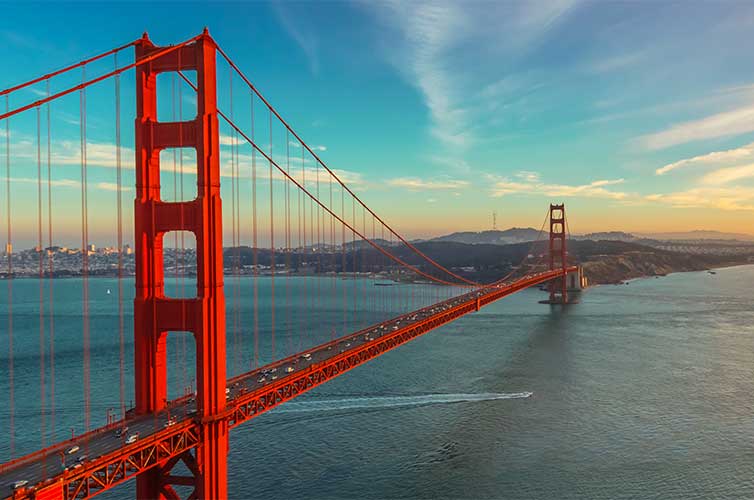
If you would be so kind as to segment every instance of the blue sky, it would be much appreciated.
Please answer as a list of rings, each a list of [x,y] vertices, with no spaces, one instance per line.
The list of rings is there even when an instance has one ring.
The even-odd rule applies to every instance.
[[[568,204],[572,231],[622,230],[639,232],[708,229],[754,233],[754,65],[750,54],[754,29],[754,5],[746,2],[588,2],[560,0],[543,2],[454,3],[450,2],[260,3],[97,3],[3,4],[0,25],[0,50],[4,63],[0,86],[4,88],[135,38],[146,30],[157,44],[176,43],[199,33],[204,25],[308,143],[319,146],[324,161],[344,174],[369,205],[408,236],[419,237],[465,229],[489,229],[493,210],[498,213],[498,226],[538,226],[550,200]],[[113,129],[106,122],[98,129],[96,110],[89,113],[90,140],[105,144]],[[78,142],[78,126],[73,119],[70,130],[59,129],[55,140]],[[90,109],[109,96],[92,91]],[[128,81],[124,78],[124,99],[129,96]]]

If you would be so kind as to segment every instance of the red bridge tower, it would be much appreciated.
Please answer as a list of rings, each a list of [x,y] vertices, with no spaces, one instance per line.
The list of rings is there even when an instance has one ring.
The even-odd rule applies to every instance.
[[[191,332],[195,338],[196,356],[197,419],[200,423],[199,446],[175,459],[168,460],[137,478],[137,498],[164,499],[178,498],[173,485],[195,486],[191,498],[218,499],[227,498],[228,425],[224,417],[226,369],[225,308],[223,285],[222,220],[220,189],[219,144],[216,96],[216,46],[206,30],[197,41],[137,66],[137,116],[135,126],[136,161],[135,233],[136,249],[136,295],[134,309],[136,411],[143,415],[164,409],[167,397],[166,338],[169,332]],[[163,237],[168,231],[190,230],[196,238],[197,293],[195,298],[170,298],[165,296],[163,272]],[[156,77],[160,72],[196,71],[197,84],[197,116],[194,120],[179,122],[158,122],[157,117],[157,98]],[[197,162],[197,198],[186,202],[166,202],[162,200],[160,186],[160,152],[166,148],[195,147]],[[157,53],[164,48],[153,46],[146,33],[136,47],[137,60]],[[170,472],[179,460],[183,461],[194,477],[179,477]]]
[[[550,204],[549,259],[549,267],[551,271],[562,267],[564,273],[562,277],[550,281],[549,288],[550,292],[549,303],[553,304],[560,303],[565,304],[568,302],[567,283],[565,272],[567,265],[566,234],[565,209],[563,204]]]

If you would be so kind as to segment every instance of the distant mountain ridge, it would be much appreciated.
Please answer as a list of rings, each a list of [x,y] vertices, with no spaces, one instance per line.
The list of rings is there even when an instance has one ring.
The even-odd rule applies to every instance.
[[[506,230],[491,230],[476,232],[471,231],[457,232],[446,235],[433,238],[425,241],[438,242],[451,242],[469,244],[492,244],[503,245],[533,241],[537,239],[540,233],[533,228],[511,228]]]
[[[703,240],[711,242],[716,241],[735,241],[754,242],[754,235],[739,233],[732,233],[709,230],[694,230],[696,231],[657,233],[639,233],[635,234],[619,231],[598,232],[583,234],[575,234],[570,237],[576,240],[612,241],[648,243],[666,241],[699,241]],[[486,244],[503,245],[528,242],[536,240],[539,236],[539,232],[533,228],[512,228],[504,230],[470,231],[456,232],[422,241],[437,242],[451,242],[467,244]]]
[[[600,240],[617,241],[632,242],[639,239],[634,235],[629,233],[618,231],[612,231],[608,232],[602,232],[590,233],[582,235],[573,235],[573,239],[600,241]]]
[[[696,240],[727,240],[754,241],[754,234],[722,232],[713,230],[692,230],[694,231],[676,232],[652,233],[644,233],[638,234],[639,237],[657,240],[687,240],[691,241]]]

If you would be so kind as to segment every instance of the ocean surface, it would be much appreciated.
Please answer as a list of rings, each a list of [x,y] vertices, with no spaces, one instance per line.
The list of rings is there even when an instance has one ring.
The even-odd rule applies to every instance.
[[[681,273],[655,279],[634,280],[627,285],[594,287],[582,294],[580,303],[563,308],[538,304],[544,292],[528,289],[424,336],[232,431],[229,461],[229,489],[231,498],[284,499],[397,499],[401,498],[450,499],[707,499],[754,498],[754,265],[708,272]],[[39,445],[39,420],[39,322],[30,309],[40,298],[36,280],[14,281],[15,451],[28,451]],[[100,421],[108,408],[118,404],[118,329],[113,327],[113,304],[99,295],[117,286],[113,280],[90,280],[95,312],[92,324],[92,413]],[[81,352],[80,296],[64,291],[79,286],[76,279],[55,283],[56,373],[80,370]],[[0,454],[5,461],[9,455],[7,308],[4,283],[0,282]],[[62,437],[81,420],[81,383],[72,375],[56,379],[56,433]],[[308,303],[316,325],[335,314],[349,316],[328,303],[341,293],[310,298],[318,279],[310,277]],[[429,300],[437,287],[402,285],[404,297]],[[184,339],[168,346],[172,361],[186,366]],[[100,496],[109,499],[133,498],[133,482]],[[192,375],[171,371],[174,392]],[[247,302],[242,302],[237,323],[249,322]],[[286,350],[285,326],[278,326],[279,350]],[[131,340],[127,339],[127,379],[130,385]],[[318,341],[334,332],[318,332],[309,341]],[[239,295],[247,295],[249,283],[238,284]],[[229,338],[233,338],[233,318],[229,318]],[[235,333],[248,341],[249,331]],[[47,426],[52,421],[47,399]],[[236,363],[243,367],[244,350]],[[290,294],[299,297],[299,285]]]

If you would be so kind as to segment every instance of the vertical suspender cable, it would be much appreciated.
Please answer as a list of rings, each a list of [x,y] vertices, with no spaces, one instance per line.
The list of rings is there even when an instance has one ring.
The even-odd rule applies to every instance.
[[[332,285],[331,292],[331,299],[334,304],[336,297],[336,252],[334,226],[335,217],[331,214],[335,213],[333,202],[333,181],[332,176],[329,176],[329,208],[331,212],[330,217],[330,252],[332,257],[331,260]],[[334,340],[334,327],[331,331],[331,336],[330,340]]]
[[[85,429],[88,433],[90,426],[90,364],[89,341],[89,301],[88,278],[88,227],[87,184],[86,104],[86,91],[83,87],[80,91],[80,133],[81,163],[81,208],[82,276],[83,348],[83,369],[84,373],[83,386],[85,406]],[[86,81],[85,73],[86,67],[82,66],[82,83]]]
[[[274,203],[273,180],[273,165],[271,159],[269,162],[269,180],[270,202],[270,245],[271,251],[270,255],[271,283],[271,361],[275,360],[275,270],[274,216]],[[269,155],[272,159],[273,150],[272,136],[272,112],[269,110]]]
[[[125,327],[123,287],[123,252],[124,248],[123,237],[122,182],[121,143],[121,109],[120,86],[120,74],[115,76],[115,122],[116,156],[116,177],[117,229],[118,281],[117,286],[118,290],[119,348],[119,389],[120,419],[125,418],[125,336]],[[114,56],[114,63],[116,70],[118,66],[117,51]]]
[[[253,320],[254,338],[253,361],[252,368],[258,367],[259,335],[258,285],[258,253],[257,249],[258,245],[257,230],[257,191],[256,186],[257,180],[256,157],[256,149],[252,147],[252,254],[253,276]],[[253,142],[255,135],[254,104],[254,94],[250,92],[251,102],[250,110],[251,114],[251,137]]]
[[[366,315],[368,310],[366,292],[366,280],[365,276],[366,264],[365,260],[366,256],[366,245],[362,245],[361,249],[360,270],[359,268],[361,278],[362,286],[362,323],[363,327],[367,327],[367,319]],[[366,218],[366,210],[362,205],[362,230],[363,234],[367,235]]]
[[[291,200],[290,181],[284,178],[285,208],[285,249],[286,253],[285,262],[286,275],[285,280],[286,335],[288,344],[288,355],[294,352],[292,336],[292,320],[290,280],[291,276],[291,249],[292,245],[291,238]],[[290,174],[290,134],[286,129],[286,171]],[[299,351],[301,347],[299,344]]]
[[[173,271],[174,294],[183,298],[182,294],[178,294],[180,280],[179,276],[181,272],[179,265],[178,255],[179,237],[178,231],[173,231],[172,265]],[[178,160],[178,152],[177,148],[172,148],[172,166],[173,188],[172,197],[173,201],[178,201],[178,170],[177,166]],[[176,73],[171,71],[171,120],[176,123],[177,108],[176,101],[177,96],[176,87]],[[178,356],[172,355],[175,360],[176,358],[179,366],[182,372],[186,361],[179,351]],[[185,390],[184,385],[181,390]],[[184,336],[181,332],[180,336]]]
[[[39,323],[39,362],[40,390],[41,442],[42,448],[46,448],[46,411],[45,362],[46,358],[45,349],[46,340],[45,336],[44,291],[44,276],[45,272],[44,259],[44,247],[42,233],[42,170],[41,147],[41,111],[39,107],[36,108],[36,126],[37,164],[37,231],[38,253]],[[43,476],[46,475],[43,469]]]
[[[184,157],[183,144],[183,115],[182,110],[183,106],[182,93],[183,86],[178,84],[178,103],[179,155],[179,189],[180,193],[179,200],[181,204],[180,217],[181,227],[184,227],[185,218],[184,191],[184,166],[183,161]],[[186,393],[193,393],[193,382],[189,385],[187,374],[187,336],[185,333],[181,335],[180,343],[182,366],[182,374],[181,385]],[[180,253],[181,257],[180,272],[180,297],[186,298],[186,264],[185,231],[180,231]],[[181,329],[184,333],[186,331],[186,318],[187,314],[186,301],[181,301]],[[178,51],[177,55],[178,61],[178,67],[182,67],[182,51]]]
[[[236,302],[236,294],[237,264],[236,255],[237,251],[236,230],[236,191],[235,187],[237,179],[235,173],[236,169],[234,144],[235,140],[235,131],[230,139],[231,194],[231,236],[232,246],[231,251],[232,293],[232,338],[233,350],[232,357],[232,375],[238,374],[237,364],[239,347],[237,334],[238,326],[236,311],[238,306]],[[232,68],[229,71],[229,90],[230,112],[231,120],[234,120],[234,110],[233,101]]]
[[[235,167],[236,171],[235,195],[236,201],[236,222],[235,226],[237,246],[236,253],[236,265],[237,271],[235,284],[236,288],[235,308],[236,320],[238,327],[238,361],[241,366],[235,370],[238,374],[242,371],[243,349],[244,341],[243,336],[244,330],[241,321],[241,216],[240,218],[241,194],[240,185],[241,181],[240,164],[239,138],[238,133],[234,130]]]
[[[56,414],[55,401],[55,366],[54,343],[53,276],[54,270],[54,252],[48,252],[48,293],[49,337],[50,383],[50,434],[55,440],[55,418]],[[47,192],[48,224],[48,241],[49,247],[53,247],[52,197],[51,180],[51,118],[50,103],[48,103],[46,108],[47,120]],[[49,98],[50,92],[50,83],[48,78],[47,83],[47,95]]]
[[[14,366],[13,327],[13,297],[12,232],[11,203],[11,190],[10,181],[11,177],[10,156],[10,131],[9,124],[10,118],[5,118],[5,153],[6,173],[7,241],[6,246],[7,268],[7,279],[8,341],[9,365],[9,399],[10,415],[9,424],[10,456],[13,457],[15,452],[15,421]],[[6,115],[9,111],[9,97],[6,93]]]
[[[301,190],[298,190],[298,221],[299,243],[301,249],[300,268],[304,271],[308,263],[307,260],[306,207],[307,197],[302,194]],[[308,335],[308,329],[307,320],[309,315],[307,310],[307,291],[308,279],[305,272],[302,278],[302,294],[301,309],[308,313],[303,314],[300,320],[301,325],[300,329],[302,333],[301,337],[306,343]],[[306,186],[305,163],[305,151],[302,145],[301,153],[302,186]]]
[[[310,205],[309,216],[309,228],[310,234],[309,243],[312,248],[312,252],[310,252],[309,262],[308,263],[310,267],[312,265],[314,249],[314,230],[315,226],[314,222],[315,210],[314,198],[309,198]],[[314,290],[314,276],[309,276],[308,278],[311,289],[309,296],[310,305],[308,307],[311,312],[314,308],[314,303],[315,299]],[[310,335],[314,333],[313,327],[310,322],[310,329],[309,327]]]
[[[316,248],[317,258],[317,267],[316,271],[317,277],[316,281],[317,285],[317,314],[321,314],[322,309],[321,306],[321,275],[322,271],[321,258],[322,248],[321,239],[320,224],[321,220],[320,213],[325,214],[318,209],[317,218],[317,244]],[[320,198],[320,185],[319,166],[315,165],[316,173],[316,194],[318,201]],[[316,339],[317,343],[319,343],[319,339]]]
[[[355,228],[357,223],[356,216],[356,201],[354,197],[352,197],[352,233],[351,254],[353,271],[352,280],[352,289],[351,293],[352,297],[352,328],[355,328],[358,323],[357,318],[358,292],[357,277],[357,260],[356,235]]]
[[[341,248],[342,252],[341,275],[344,279],[346,275],[346,254],[345,231],[345,225],[341,223]],[[346,326],[347,296],[346,287],[343,281],[341,279],[342,293],[343,316],[342,321],[342,334],[345,334],[347,330]],[[345,208],[344,203],[345,195],[345,191],[341,188],[341,220],[345,221]]]
[[[301,219],[302,219],[303,236],[302,257],[304,269],[307,267],[307,235],[306,212],[306,197],[304,197],[302,207]],[[307,337],[308,326],[306,321],[308,314],[307,294],[308,278],[306,273],[304,273],[303,280],[303,300],[302,304],[303,308],[306,312],[304,315],[304,324],[302,330],[304,337]],[[302,177],[302,186],[306,189],[306,175],[304,157],[302,153],[301,169]]]
[[[297,230],[297,265],[299,270],[303,269],[302,253],[304,252],[305,244],[301,243],[305,241],[302,237],[302,194],[300,189],[297,189],[297,212],[296,216]],[[300,313],[297,321],[299,333],[299,347],[303,349],[305,334],[305,322],[306,314],[304,313]],[[304,160],[304,151],[302,147],[301,164],[303,170]],[[305,278],[301,280],[302,286],[302,292],[305,285]],[[305,309],[304,303],[302,301],[299,309]]]
[[[300,272],[303,268],[302,255],[304,245],[302,243],[302,214],[302,194],[300,189],[296,189],[297,199],[296,207],[297,211],[296,216],[297,253],[296,258],[297,267]],[[297,323],[297,328],[299,332],[298,338],[299,344],[299,349],[303,349],[305,334],[305,313],[298,314]],[[302,147],[302,152],[301,160],[302,166],[304,161],[303,148]],[[300,304],[300,310],[304,309],[303,303]],[[300,280],[302,284],[303,286],[303,280]]]

